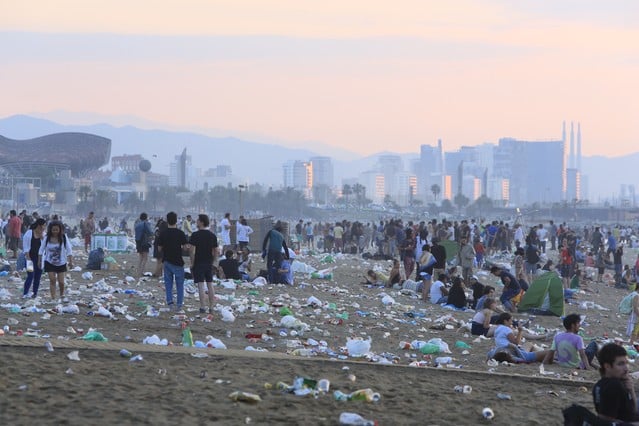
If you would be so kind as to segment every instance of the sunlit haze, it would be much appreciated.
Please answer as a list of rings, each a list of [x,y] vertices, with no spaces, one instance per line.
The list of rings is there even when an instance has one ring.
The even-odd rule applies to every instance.
[[[449,1],[403,0],[391,2],[339,1],[154,0],[91,2],[76,0],[40,1],[0,1],[0,6],[1,94],[0,116],[61,111],[132,117],[172,127],[200,129],[231,136],[253,135],[289,146],[302,146],[309,140],[369,155],[380,151],[419,152],[419,144],[435,144],[440,137],[446,150],[498,140],[506,136],[531,140],[560,138],[562,121],[581,122],[584,155],[618,156],[637,151],[639,98],[639,1],[549,0],[461,0]]]

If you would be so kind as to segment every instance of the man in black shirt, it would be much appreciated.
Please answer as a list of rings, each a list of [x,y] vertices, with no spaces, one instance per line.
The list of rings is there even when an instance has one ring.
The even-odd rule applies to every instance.
[[[446,273],[446,259],[447,255],[446,248],[438,243],[441,241],[438,237],[433,237],[432,240],[431,254],[433,255],[436,261],[433,267],[433,271],[432,275],[437,277],[441,274]]]
[[[225,253],[225,259],[221,260],[219,264],[225,279],[230,279],[237,280],[241,279],[239,269],[239,264],[238,260],[234,258],[234,254],[233,250],[227,250]]]
[[[197,220],[197,231],[193,232],[189,241],[191,247],[190,254],[191,272],[195,282],[198,286],[200,306],[199,313],[211,312],[215,301],[212,274],[212,266],[217,256],[218,243],[216,235],[208,229],[210,223],[208,215],[204,214],[199,214]],[[206,289],[208,289],[208,309],[205,303],[207,299],[206,294]]]
[[[621,421],[626,422],[639,421],[639,416],[637,412],[636,398],[632,379],[629,375],[627,352],[622,346],[612,343],[603,346],[597,355],[600,367],[601,378],[595,385],[592,392],[595,408],[600,418],[615,422]]]
[[[188,242],[183,231],[177,228],[177,215],[174,211],[167,214],[167,223],[168,227],[159,236],[158,246],[162,254],[163,265],[164,269],[164,277],[167,305],[173,308],[173,282],[175,282],[177,293],[177,309],[178,313],[183,313],[184,285],[184,261],[182,257],[182,249]]]

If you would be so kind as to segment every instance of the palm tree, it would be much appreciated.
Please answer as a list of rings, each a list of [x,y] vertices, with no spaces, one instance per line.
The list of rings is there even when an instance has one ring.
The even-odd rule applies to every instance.
[[[456,204],[458,208],[460,212],[464,207],[468,205],[469,201],[468,197],[467,197],[461,193],[459,193],[455,196],[454,200],[455,206]]]
[[[357,183],[352,187],[352,191],[355,196],[356,202],[359,208],[362,206],[365,199],[366,192],[366,188],[362,185],[358,183]]]
[[[350,185],[348,184],[344,184],[342,190],[342,196],[346,199],[348,200],[353,192],[353,191]]]
[[[88,198],[91,193],[91,187],[87,185],[83,185],[78,188],[77,193],[79,197],[80,197],[82,201],[86,202]]]
[[[438,196],[441,192],[441,189],[439,185],[437,184],[433,184],[430,188],[432,193],[433,193],[435,201],[436,201]]]

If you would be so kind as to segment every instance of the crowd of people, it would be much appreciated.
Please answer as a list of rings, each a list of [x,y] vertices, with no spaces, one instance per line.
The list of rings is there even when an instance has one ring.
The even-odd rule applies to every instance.
[[[188,265],[199,296],[199,313],[212,313],[215,301],[215,279],[250,280],[261,274],[268,283],[293,284],[292,261],[301,250],[354,254],[369,259],[393,259],[389,271],[367,270],[362,284],[384,288],[391,287],[419,292],[423,302],[462,310],[473,309],[474,314],[468,326],[472,335],[495,339],[495,344],[487,357],[503,362],[556,364],[570,368],[599,368],[602,378],[592,391],[596,409],[604,419],[638,420],[636,399],[627,377],[624,348],[616,343],[598,347],[595,340],[586,345],[579,333],[582,318],[575,313],[563,317],[564,332],[553,335],[536,333],[527,329],[527,324],[514,318],[518,302],[540,271],[556,271],[568,293],[582,272],[579,265],[592,273],[593,281],[601,283],[606,267],[614,272],[614,286],[635,288],[639,268],[639,258],[634,265],[623,265],[623,248],[635,241],[635,230],[628,227],[585,227],[579,230],[552,221],[527,227],[522,224],[480,220],[404,222],[400,219],[383,220],[376,224],[353,221],[326,223],[299,220],[288,236],[284,222],[275,222],[261,242],[252,244],[253,252],[259,247],[266,266],[259,271],[253,270],[250,238],[253,231],[243,216],[233,221],[229,212],[217,223],[205,214],[180,216],[170,211],[165,217],[152,219],[142,212],[130,230],[125,217],[114,231],[106,217],[97,222],[93,211],[80,220],[79,228],[66,225],[59,217],[42,218],[35,212],[30,215],[11,210],[2,224],[6,255],[16,258],[22,250],[27,263],[23,297],[37,297],[42,274],[46,272],[50,283],[50,298],[56,302],[65,301],[65,274],[73,265],[73,249],[70,243],[71,234],[80,236],[86,252],[91,250],[92,236],[97,232],[131,232],[138,255],[136,272],[139,278],[149,273],[164,280],[167,306],[179,313],[184,313],[185,269]],[[628,331],[631,340],[639,338],[639,297],[634,297]],[[484,268],[504,285],[501,294],[496,296],[494,287],[481,283],[476,272]],[[512,269],[493,264],[490,259],[502,257],[512,260]],[[153,272],[146,271],[150,252],[157,261]],[[534,341],[551,339],[550,349],[540,348]],[[556,266],[549,257],[549,252],[555,252]],[[234,225],[236,234],[230,237]]]

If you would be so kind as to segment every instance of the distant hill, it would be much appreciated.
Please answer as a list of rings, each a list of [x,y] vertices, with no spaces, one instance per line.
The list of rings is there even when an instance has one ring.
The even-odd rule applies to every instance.
[[[27,139],[57,132],[87,132],[112,139],[112,155],[141,154],[152,162],[152,171],[168,175],[170,162],[186,147],[195,167],[205,170],[221,164],[232,166],[233,174],[251,183],[256,182],[279,187],[283,180],[283,164],[289,160],[308,160],[311,156],[322,155],[312,149],[304,148],[295,149],[274,144],[259,143],[232,137],[213,137],[191,132],[140,129],[132,126],[119,127],[108,124],[78,125],[63,125],[49,120],[22,115],[14,115],[0,120],[0,135],[15,139]],[[582,158],[582,173],[588,177],[589,193],[587,197],[593,202],[619,195],[621,184],[634,185],[639,191],[639,181],[635,172],[639,159],[639,153],[618,157],[595,156]],[[355,158],[349,161],[341,161],[334,158],[335,185],[340,187],[342,178],[353,178],[374,165],[381,154],[394,154],[390,151],[365,157]],[[410,160],[419,156],[415,154],[399,154],[404,161],[405,170],[409,170]],[[539,173],[543,173],[542,164]]]

